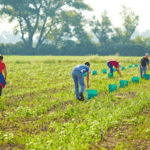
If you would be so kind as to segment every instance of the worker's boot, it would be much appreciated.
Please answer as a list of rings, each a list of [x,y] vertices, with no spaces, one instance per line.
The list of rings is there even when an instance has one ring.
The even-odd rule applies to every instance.
[[[81,101],[85,100],[84,99],[83,93],[80,92],[79,95]]]

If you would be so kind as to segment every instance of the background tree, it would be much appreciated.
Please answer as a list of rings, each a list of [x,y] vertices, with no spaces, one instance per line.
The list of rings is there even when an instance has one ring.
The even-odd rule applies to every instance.
[[[61,16],[60,14],[60,18],[59,18],[61,23],[59,27],[60,28],[56,27],[55,28],[53,31],[53,33],[48,35],[48,39],[60,49],[62,55],[68,54],[69,55],[82,55],[86,54],[87,51],[95,51],[92,49],[87,49],[87,45],[89,45],[89,42],[92,47],[94,47],[89,35],[88,34],[85,30],[85,24],[88,24],[88,21],[83,17],[81,12],[73,11],[75,10],[69,10],[71,11],[63,12]],[[76,41],[76,42],[73,40],[74,38]],[[81,49],[80,51],[78,50]]]
[[[131,37],[133,33],[138,25],[139,20],[139,16],[134,14],[134,12],[130,9],[132,8],[128,8],[123,5],[123,7],[122,5],[123,11],[119,14],[122,16],[123,22],[123,26],[125,29],[124,34],[126,38],[126,41],[128,41]]]
[[[5,14],[9,16],[9,22],[11,22],[15,19],[18,23],[18,24],[14,29],[14,33],[17,34],[20,32],[22,36],[22,39],[24,43],[29,49],[33,49],[33,37],[37,35],[38,35],[38,40],[37,44],[35,48],[38,48],[52,31],[56,28],[55,27],[60,25],[61,23],[59,19],[61,14],[70,7],[75,9],[79,11],[84,10],[91,10],[91,8],[82,1],[84,0],[16,0],[14,4],[14,0],[0,0],[1,10],[0,9],[0,14],[3,15]],[[26,35],[29,37],[25,38],[25,36]]]
[[[111,37],[111,41],[115,43],[121,42],[125,41],[125,36],[122,29],[119,27],[112,29],[114,30],[112,36]]]
[[[79,13],[74,10],[69,10],[71,11],[63,11],[59,17],[58,20],[59,18],[59,26],[55,26],[50,34],[49,33],[47,38],[48,40],[59,48],[64,45],[62,44],[67,40],[71,40],[73,38],[77,37],[77,33],[73,30],[81,25],[82,19],[83,18],[82,13]],[[79,30],[81,30],[80,28]]]
[[[0,54],[4,55],[2,54],[4,54],[5,45],[2,43],[0,43]]]
[[[139,35],[140,36],[137,36],[134,40],[135,44],[138,45],[142,45],[142,46],[146,45],[146,41],[144,39],[144,37],[143,37]]]
[[[16,42],[13,46],[13,49],[10,53],[14,55],[27,55],[31,54],[32,51],[30,49],[26,48],[26,47],[23,41],[18,41],[20,42]]]
[[[146,52],[150,51],[150,37],[147,37],[139,35],[140,36],[137,36],[134,40],[134,41],[137,46],[143,46],[145,48]]]
[[[90,25],[93,27],[92,30],[95,35],[98,39],[101,44],[104,44],[109,41],[109,34],[112,33],[112,29],[111,26],[112,26],[109,16],[108,18],[108,14],[106,10],[102,13],[101,18],[101,22],[98,22],[100,21],[96,19],[94,15],[93,17],[93,21],[90,22]]]

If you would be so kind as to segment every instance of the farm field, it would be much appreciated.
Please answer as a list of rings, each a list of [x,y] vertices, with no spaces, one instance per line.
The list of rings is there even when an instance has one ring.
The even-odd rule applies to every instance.
[[[150,149],[150,80],[139,79],[140,83],[131,83],[131,78],[135,76],[140,77],[139,71],[139,67],[134,67],[134,64],[139,64],[141,57],[94,56],[41,56],[5,56],[3,61],[6,65],[7,71],[7,85],[3,90],[0,108],[0,150],[6,149],[51,150],[101,150],[114,149],[118,150],[131,149]],[[91,63],[90,67],[91,71],[97,70],[98,74],[94,76],[90,75],[90,82],[89,80],[90,89],[96,89],[98,93],[98,96],[92,99],[81,102],[75,99],[74,83],[71,76],[71,72],[74,67],[79,64],[84,64],[87,60]],[[120,77],[118,73],[114,72],[114,78],[108,78],[108,75],[102,73],[102,69],[106,69],[109,72],[108,68],[106,64],[110,59],[114,59],[120,62],[126,69],[121,72],[124,77]],[[119,88],[119,80],[129,80],[129,86],[124,88]],[[108,85],[110,84],[117,84],[117,92],[113,92],[109,94]],[[129,68],[129,65],[133,65],[133,68]],[[84,92],[84,96],[86,97],[86,92]],[[86,84],[86,77],[85,79],[85,86]]]

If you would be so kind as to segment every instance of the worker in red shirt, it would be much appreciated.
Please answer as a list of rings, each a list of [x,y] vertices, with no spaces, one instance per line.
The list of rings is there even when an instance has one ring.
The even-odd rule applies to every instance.
[[[115,67],[120,76],[121,78],[122,76],[122,75],[119,69],[119,66],[121,66],[121,64],[118,64],[120,63],[115,60],[111,60],[107,62],[107,65],[110,69],[110,73],[113,73],[113,65]]]
[[[6,79],[7,73],[5,64],[1,61],[3,61],[3,57],[4,56],[0,55],[0,97],[2,93],[2,88],[4,88],[6,84]],[[5,79],[2,73],[2,71],[4,71]]]

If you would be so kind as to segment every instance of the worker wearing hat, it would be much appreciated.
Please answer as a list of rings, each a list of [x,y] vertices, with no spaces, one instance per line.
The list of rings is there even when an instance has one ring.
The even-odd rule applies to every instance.
[[[110,69],[110,73],[113,73],[113,65],[115,67],[121,78],[122,76],[122,75],[119,69],[119,66],[120,68],[121,64],[115,60],[112,60],[111,58],[111,60],[107,62],[107,65]]]
[[[149,58],[149,53],[147,53],[146,52],[145,57],[142,58],[140,64],[140,75],[142,79],[143,77],[143,70],[145,75],[146,74],[147,66],[148,63],[148,70],[149,68],[149,61],[148,56]]]
[[[87,72],[87,88],[89,88],[89,76],[90,70],[89,66],[90,68],[90,63],[88,62],[86,62],[85,65],[78,65],[73,69],[71,75],[72,73],[72,77],[74,81],[75,86],[75,90],[76,98],[77,99],[81,101],[85,100],[84,99],[83,93],[85,88],[84,79],[83,74]],[[81,87],[80,94],[79,92],[79,88],[78,81],[79,81]]]

